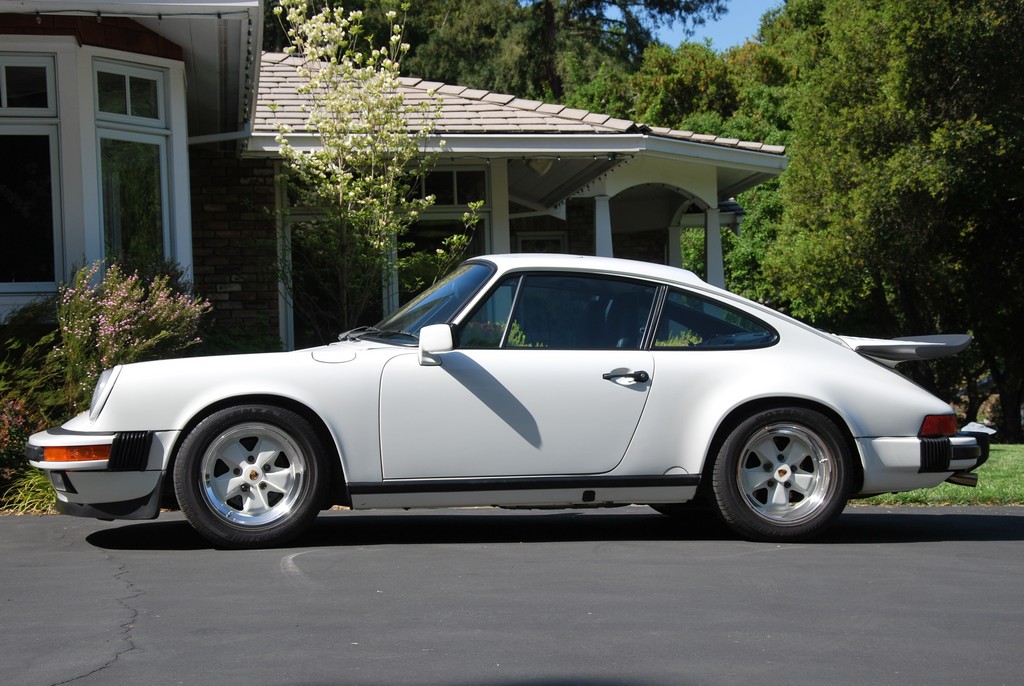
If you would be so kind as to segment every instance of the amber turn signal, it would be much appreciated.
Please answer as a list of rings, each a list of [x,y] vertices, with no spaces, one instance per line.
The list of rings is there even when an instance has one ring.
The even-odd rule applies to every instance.
[[[95,445],[91,446],[78,446],[44,447],[44,461],[51,462],[68,462],[102,460],[109,460],[111,447],[110,445]]]

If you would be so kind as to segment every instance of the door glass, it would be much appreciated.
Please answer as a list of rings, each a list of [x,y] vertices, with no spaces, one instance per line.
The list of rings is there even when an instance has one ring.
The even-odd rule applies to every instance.
[[[460,348],[497,348],[501,346],[509,319],[514,298],[521,277],[515,276],[503,282],[489,298],[480,306],[460,332]]]
[[[487,299],[468,321],[461,334],[461,347],[498,347],[512,348],[589,349],[640,349],[657,288],[651,285],[616,279],[589,276],[553,274],[549,275],[528,275],[523,278],[517,295],[512,296],[519,277],[506,282]],[[514,310],[511,317],[506,315],[514,305]]]

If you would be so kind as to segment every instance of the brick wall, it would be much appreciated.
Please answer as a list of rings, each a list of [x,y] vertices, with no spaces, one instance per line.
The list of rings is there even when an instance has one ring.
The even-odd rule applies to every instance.
[[[212,301],[217,334],[230,334],[242,337],[278,337],[278,277],[276,265],[275,190],[275,166],[271,159],[239,159],[235,151],[208,146],[192,146],[190,154],[194,280],[197,292]]]

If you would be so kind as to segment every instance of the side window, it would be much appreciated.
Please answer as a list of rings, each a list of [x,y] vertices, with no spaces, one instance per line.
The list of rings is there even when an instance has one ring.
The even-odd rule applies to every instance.
[[[573,275],[545,275],[515,277],[503,283],[481,306],[464,327],[460,340],[463,348],[499,347],[510,348],[585,349],[638,349],[641,345],[657,290],[656,286],[609,278]]]
[[[521,277],[517,276],[506,280],[487,298],[462,328],[459,338],[461,348],[497,348],[501,346]]]
[[[686,292],[673,290],[668,293],[656,331],[654,348],[677,349],[693,348],[706,349],[743,349],[765,347],[773,344],[777,338],[776,333],[767,326],[748,316]]]

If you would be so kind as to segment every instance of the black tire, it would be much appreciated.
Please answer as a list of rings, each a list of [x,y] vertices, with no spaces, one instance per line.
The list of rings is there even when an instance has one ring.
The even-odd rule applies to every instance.
[[[841,513],[849,497],[853,475],[852,456],[841,431],[831,419],[816,411],[795,407],[762,411],[748,418],[733,429],[724,442],[713,464],[712,489],[717,510],[726,523],[738,534],[751,540],[782,542],[806,540],[819,534],[829,527]]]
[[[199,533],[218,546],[229,548],[275,547],[287,542],[306,530],[325,502],[328,480],[322,445],[309,422],[292,411],[270,405],[247,405],[224,409],[205,418],[187,435],[180,448],[174,468],[174,485],[179,504],[189,522]]]

